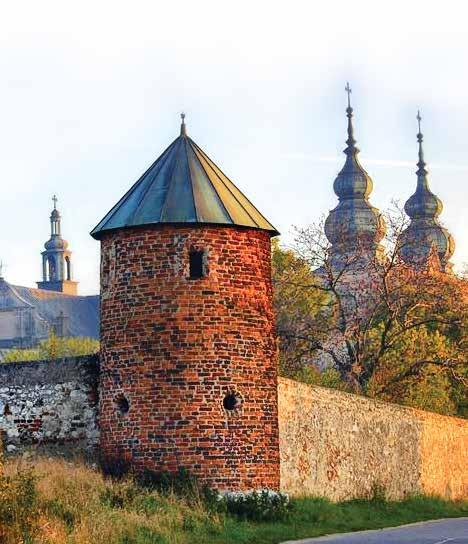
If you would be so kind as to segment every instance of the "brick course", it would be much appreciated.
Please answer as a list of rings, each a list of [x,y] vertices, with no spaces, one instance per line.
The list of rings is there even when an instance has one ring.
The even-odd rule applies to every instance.
[[[221,489],[279,488],[279,463],[276,349],[272,303],[269,232],[249,228],[212,226],[167,226],[125,229],[103,234],[101,242],[101,361],[100,406],[101,447],[105,460],[125,459],[136,469],[148,468],[158,471],[173,471],[184,466],[209,485]],[[189,279],[189,252],[205,251],[205,277],[195,280]],[[222,400],[233,391],[241,405],[232,410],[225,410]]]

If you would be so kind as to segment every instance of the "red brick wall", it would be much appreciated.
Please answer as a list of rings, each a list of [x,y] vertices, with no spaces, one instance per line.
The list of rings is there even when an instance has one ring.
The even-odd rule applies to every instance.
[[[223,489],[279,488],[276,346],[273,328],[272,290],[270,266],[270,237],[266,231],[228,227],[165,227],[123,230],[104,235],[101,245],[102,258],[101,269],[102,297],[101,314],[102,369],[100,407],[101,447],[105,458],[126,458],[137,470],[146,467],[158,471],[175,471],[179,467],[186,467],[211,486]],[[188,279],[190,250],[206,250],[207,277],[196,280]],[[240,408],[230,412],[223,408],[223,399],[233,390],[243,398]],[[117,407],[118,396],[123,394],[131,406],[125,415]]]

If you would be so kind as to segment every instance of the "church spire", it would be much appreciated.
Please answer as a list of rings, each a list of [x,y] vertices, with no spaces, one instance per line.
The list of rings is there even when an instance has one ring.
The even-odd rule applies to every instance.
[[[442,201],[430,191],[427,166],[424,158],[423,143],[423,135],[421,131],[421,115],[419,110],[416,117],[418,124],[417,140],[418,144],[417,180],[416,191],[405,203],[405,211],[411,220],[410,224],[401,236],[400,247],[400,254],[406,262],[416,265],[426,264],[434,250],[438,257],[442,270],[449,271],[452,265],[448,262],[454,251],[454,240],[448,231],[440,225],[438,218],[443,209]]]
[[[422,146],[423,139],[423,135],[421,132],[421,122],[422,118],[419,109],[416,118],[418,122],[418,132],[417,136],[418,146],[418,162],[417,164],[418,168],[417,172],[418,185],[423,186],[428,189],[428,182],[427,178],[428,172],[426,169],[426,164],[424,159],[423,144]]]
[[[50,217],[50,221],[51,229],[50,238],[44,245],[45,251],[42,252],[42,262],[43,276],[42,281],[37,282],[38,288],[46,290],[57,291],[73,295],[77,295],[77,282],[72,280],[71,251],[68,250],[68,242],[62,238],[61,231],[61,215],[57,208],[57,196],[53,195],[52,199],[53,203],[53,208]]]
[[[344,153],[348,155],[351,154],[357,154],[359,151],[359,149],[355,147],[356,141],[354,138],[354,129],[352,120],[353,116],[353,109],[351,106],[351,101],[350,97],[352,90],[349,85],[348,81],[345,88],[345,90],[347,93],[348,107],[347,105],[346,113],[348,120],[348,126],[347,128],[348,138],[346,142],[348,147],[345,149]]]
[[[351,105],[351,89],[348,82],[345,88],[347,95],[347,106],[346,110],[347,124],[347,146],[344,151],[346,158],[345,163],[334,182],[334,190],[339,200],[338,206],[331,211],[325,223],[325,233],[332,245],[331,250],[331,260],[336,264],[342,265],[351,260],[355,260],[357,253],[361,253],[366,261],[382,251],[379,244],[385,233],[385,225],[380,212],[369,203],[369,196],[372,191],[373,185],[371,178],[360,164],[357,156],[359,152],[354,135],[353,116],[353,109]]]
[[[51,227],[51,236],[61,236],[61,217],[59,212],[57,209],[57,202],[58,200],[55,193],[52,198],[53,204],[53,209],[51,213],[50,219]]]

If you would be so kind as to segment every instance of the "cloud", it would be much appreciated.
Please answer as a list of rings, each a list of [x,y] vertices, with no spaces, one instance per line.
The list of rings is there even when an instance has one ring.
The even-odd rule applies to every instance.
[[[282,159],[290,160],[307,161],[315,163],[329,163],[340,164],[344,160],[342,156],[326,156],[320,157],[301,152],[290,152],[282,155]],[[385,159],[379,159],[365,158],[365,164],[385,167],[406,168],[416,168],[416,163],[412,161]],[[427,168],[430,170],[446,170],[459,171],[463,172],[468,171],[468,165],[459,164],[437,163],[430,163]]]

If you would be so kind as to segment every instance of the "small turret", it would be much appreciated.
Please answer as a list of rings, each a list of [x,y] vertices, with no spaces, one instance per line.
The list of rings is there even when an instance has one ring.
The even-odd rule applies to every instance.
[[[348,106],[346,110],[348,121],[348,133],[347,146],[344,152],[346,156],[345,165],[339,173],[334,183],[334,190],[339,199],[339,205],[331,211],[325,223],[325,234],[332,245],[330,255],[332,265],[340,267],[357,260],[364,264],[383,251],[379,243],[385,235],[386,226],[380,212],[369,203],[369,196],[372,191],[373,183],[371,178],[361,165],[357,157],[359,150],[356,145],[352,120],[353,112],[350,101],[351,90],[348,83],[345,90],[348,94]]]
[[[405,210],[411,221],[407,229],[402,233],[400,241],[400,255],[405,262],[418,266],[425,265],[435,254],[440,262],[441,270],[447,272],[453,267],[449,260],[453,254],[455,246],[453,236],[439,223],[438,218],[443,209],[442,201],[429,190],[428,174],[422,145],[423,137],[421,130],[421,116],[419,110],[417,115],[418,125],[418,131],[417,138],[419,150],[418,155],[417,185],[415,193],[408,199],[405,205]]]

